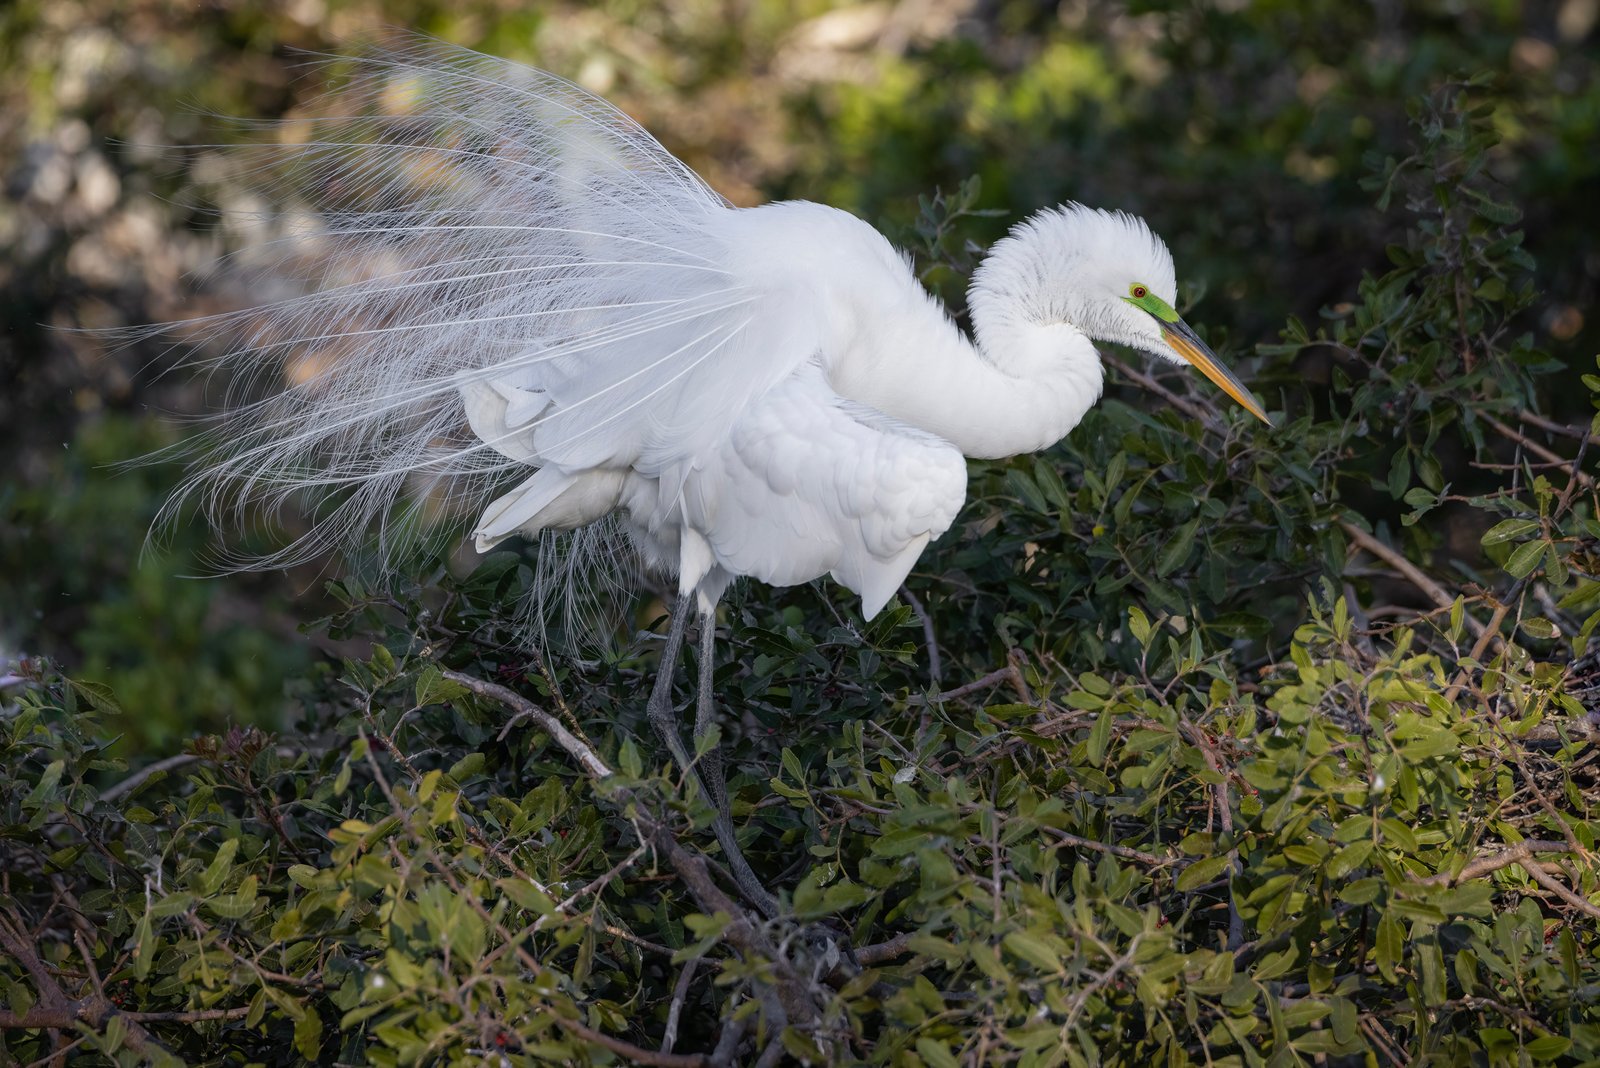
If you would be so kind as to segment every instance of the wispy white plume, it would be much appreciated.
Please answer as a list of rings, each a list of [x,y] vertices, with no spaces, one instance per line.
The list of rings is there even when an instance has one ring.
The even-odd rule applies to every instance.
[[[375,542],[381,560],[391,560],[444,517],[478,511],[504,486],[542,464],[599,465],[661,429],[662,413],[693,410],[667,403],[683,377],[744,329],[749,295],[724,270],[708,219],[728,212],[726,202],[615,107],[553,75],[419,38],[406,45],[316,62],[331,76],[350,75],[311,119],[266,124],[256,142],[231,149],[274,202],[313,205],[308,224],[283,241],[282,271],[299,271],[300,296],[181,325],[186,341],[199,333],[216,355],[194,361],[227,384],[223,409],[192,444],[190,475],[164,509],[168,519],[193,502],[220,528],[288,508],[309,511],[307,533],[267,556],[227,558],[230,568],[274,568]],[[616,576],[629,554],[619,524],[607,521],[540,549],[533,609],[543,620],[580,609],[592,577]],[[526,409],[501,441],[474,433],[462,397],[487,388],[499,390]]]

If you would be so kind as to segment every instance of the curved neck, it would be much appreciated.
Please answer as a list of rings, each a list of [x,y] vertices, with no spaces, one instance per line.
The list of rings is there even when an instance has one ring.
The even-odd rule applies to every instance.
[[[970,300],[976,343],[967,359],[970,369],[967,395],[974,418],[963,440],[951,439],[966,455],[977,458],[998,458],[1043,449],[1065,437],[1099,398],[1103,389],[1104,370],[1101,358],[1088,335],[1066,322],[1043,325],[1027,321],[1008,306],[984,300],[979,286],[974,285]]]
[[[978,341],[976,345],[959,331],[937,303],[918,287],[897,314],[879,304],[864,322],[891,324],[855,337],[852,357],[834,362],[829,379],[840,394],[947,440],[970,458],[1000,458],[1043,449],[1059,440],[1076,425],[1102,392],[1103,368],[1099,355],[1083,332],[1064,323],[1043,326],[1008,317],[1008,304],[984,300],[978,284],[974,286],[972,306]]]
[[[892,285],[841,289],[837,296],[839,311],[829,324],[835,334],[820,347],[828,356],[828,379],[838,393],[949,441],[970,458],[999,458],[1043,449],[1066,436],[1103,392],[1103,365],[1076,307],[1056,306],[1073,293],[1073,263],[1045,244],[1012,236],[998,243],[975,275],[968,294],[976,342],[957,329],[943,308],[899,262]]]

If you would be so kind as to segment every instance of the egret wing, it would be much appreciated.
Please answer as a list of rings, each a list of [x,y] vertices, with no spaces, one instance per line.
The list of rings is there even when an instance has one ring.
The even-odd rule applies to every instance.
[[[348,62],[349,79],[309,121],[280,125],[277,140],[237,149],[278,202],[296,190],[319,211],[271,217],[267,224],[284,227],[271,276],[300,275],[305,290],[263,307],[185,324],[225,346],[213,363],[230,374],[225,410],[200,446],[192,477],[168,510],[192,495],[216,512],[312,496],[320,512],[309,534],[279,553],[241,566],[280,565],[391,526],[392,513],[419,501],[475,509],[532,463],[578,468],[645,461],[663,467],[715,437],[704,410],[720,401],[707,383],[720,382],[726,396],[754,396],[774,374],[741,370],[754,349],[747,334],[758,297],[727,268],[720,221],[735,213],[704,182],[615,107],[554,75],[421,39],[402,49],[368,52]]]
[[[811,362],[768,391],[748,409],[712,462],[694,472],[683,493],[684,520],[709,546],[712,562],[706,574],[746,575],[776,585],[796,584],[828,574],[862,596],[864,615],[874,616],[898,589],[925,547],[948,529],[965,500],[966,464],[958,449],[942,439],[838,395],[827,384],[821,367]],[[685,574],[686,586],[698,576]]]

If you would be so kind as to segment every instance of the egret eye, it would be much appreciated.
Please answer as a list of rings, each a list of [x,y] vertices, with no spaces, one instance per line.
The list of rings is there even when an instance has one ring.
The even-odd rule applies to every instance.
[[[1130,292],[1135,299],[1142,299],[1147,295],[1148,291],[1147,286],[1136,284],[1131,287]]]

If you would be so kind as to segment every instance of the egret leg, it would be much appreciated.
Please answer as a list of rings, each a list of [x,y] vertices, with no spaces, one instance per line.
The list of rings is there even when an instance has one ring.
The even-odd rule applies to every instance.
[[[699,617],[699,663],[696,714],[694,737],[701,775],[710,797],[719,814],[729,813],[724,766],[720,744],[705,746],[705,740],[715,725],[716,711],[713,691],[715,628],[715,615],[701,613]]]
[[[767,890],[749,867],[738,844],[727,794],[724,763],[720,744],[703,745],[717,718],[713,691],[715,631],[715,616],[709,613],[701,613],[699,621],[700,652],[696,720],[694,733],[702,781],[716,811],[713,827],[735,880],[748,899],[770,919],[778,914],[778,902]]]
[[[686,775],[694,775],[692,759],[682,744],[677,716],[672,699],[672,685],[687,628],[691,599],[681,596],[674,607],[652,692],[647,704],[647,714],[657,734],[667,746],[675,761]]]
[[[647,706],[647,712],[653,727],[666,745],[687,780],[692,780],[712,802],[716,811],[713,827],[729,868],[741,891],[768,918],[776,917],[778,910],[777,902],[749,867],[739,848],[728,806],[720,750],[704,762],[707,766],[707,776],[703,779],[682,740],[679,721],[672,699],[672,684],[687,628],[692,598],[681,596],[674,608],[656,679]],[[699,679],[696,728],[697,740],[709,731],[715,711],[711,690],[712,676],[711,656],[714,650],[714,621],[701,617],[701,670]],[[708,789],[706,779],[714,782],[714,789]]]

